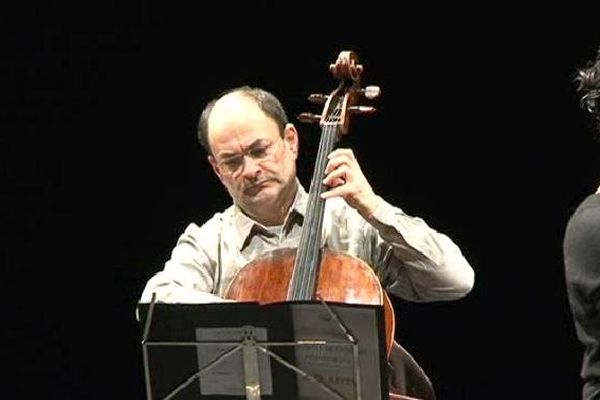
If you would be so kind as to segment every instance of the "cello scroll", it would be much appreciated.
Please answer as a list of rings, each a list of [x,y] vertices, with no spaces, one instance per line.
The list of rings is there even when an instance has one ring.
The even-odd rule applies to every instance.
[[[308,99],[313,103],[321,104],[325,104],[322,113],[318,115],[310,113],[302,113],[297,117],[301,122],[312,123],[319,122],[322,128],[324,124],[335,124],[339,126],[339,130],[341,134],[347,134],[349,131],[351,115],[369,114],[373,113],[377,110],[371,106],[359,105],[358,102],[361,97],[371,100],[377,98],[381,93],[379,86],[368,86],[364,88],[361,87],[361,79],[364,68],[358,61],[357,55],[352,51],[341,51],[335,64],[330,64],[329,69],[335,79],[341,80],[338,87],[328,95],[318,94],[311,94]]]

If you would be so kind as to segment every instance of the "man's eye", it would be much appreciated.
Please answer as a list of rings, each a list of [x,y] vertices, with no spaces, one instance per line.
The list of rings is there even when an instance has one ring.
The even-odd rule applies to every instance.
[[[249,154],[253,158],[261,158],[265,156],[267,152],[267,148],[265,147],[259,147],[252,149]]]
[[[227,159],[222,162],[222,164],[226,167],[230,169],[234,169],[238,167],[241,163],[241,159],[237,158],[230,158],[232,159]]]

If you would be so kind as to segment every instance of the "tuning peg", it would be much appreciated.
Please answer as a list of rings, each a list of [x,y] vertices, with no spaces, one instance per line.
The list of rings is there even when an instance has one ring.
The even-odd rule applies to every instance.
[[[309,95],[308,99],[311,103],[318,104],[324,104],[327,100],[330,97],[322,94],[312,94],[310,95]]]
[[[320,122],[321,118],[321,115],[318,115],[310,113],[301,113],[298,117],[299,120],[304,123],[315,123]]]
[[[354,114],[371,114],[375,112],[376,108],[368,106],[352,106],[348,108],[348,112]]]
[[[381,90],[380,87],[376,86],[367,86],[367,87],[361,90],[361,94],[366,98],[370,100],[377,98],[381,94]]]

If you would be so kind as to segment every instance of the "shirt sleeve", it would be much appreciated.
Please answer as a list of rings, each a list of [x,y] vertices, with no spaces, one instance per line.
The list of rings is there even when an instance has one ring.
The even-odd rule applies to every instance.
[[[420,302],[454,300],[463,297],[470,292],[474,284],[474,270],[464,256],[459,248],[448,236],[433,229],[421,218],[410,216],[380,198],[380,203],[375,211],[368,219],[368,224],[377,231],[372,236],[371,253],[375,259],[373,261],[385,287],[390,293],[407,300]]]
[[[155,293],[157,302],[170,303],[210,303],[228,301],[213,294],[215,272],[218,267],[217,255],[219,243],[217,221],[215,219],[200,227],[193,223],[189,224],[185,231],[179,238],[176,245],[172,251],[170,259],[166,262],[163,269],[155,274],[147,283],[141,296],[140,303],[149,303]]]

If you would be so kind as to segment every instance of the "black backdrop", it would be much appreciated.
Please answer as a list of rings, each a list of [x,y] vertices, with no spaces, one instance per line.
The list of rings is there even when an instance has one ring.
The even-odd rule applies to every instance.
[[[261,86],[278,93],[292,117],[303,111],[318,111],[305,100],[309,92],[331,92],[335,84],[327,68],[341,50],[354,49],[365,67],[364,83],[381,85],[383,93],[374,116],[357,118],[345,143],[353,148],[376,191],[411,214],[422,216],[433,226],[447,233],[461,246],[476,271],[476,286],[468,297],[456,302],[416,304],[396,300],[397,336],[430,375],[441,399],[544,398],[578,398],[580,347],[576,342],[564,289],[561,242],[565,221],[578,202],[598,185],[600,146],[592,137],[592,123],[579,108],[573,80],[575,69],[594,56],[600,37],[595,10],[508,7],[500,8],[364,4],[359,7],[300,2],[283,5],[273,2],[201,4],[184,8],[160,3],[72,2],[14,10],[1,16],[3,48],[0,100],[2,186],[3,266],[5,346],[9,383],[18,398],[137,399],[144,398],[140,335],[133,311],[145,281],[161,267],[180,232],[190,220],[202,221],[230,202],[206,163],[195,139],[195,125],[202,105],[220,90],[244,83]],[[301,132],[300,177],[307,186],[318,138],[318,128],[299,124]]]

